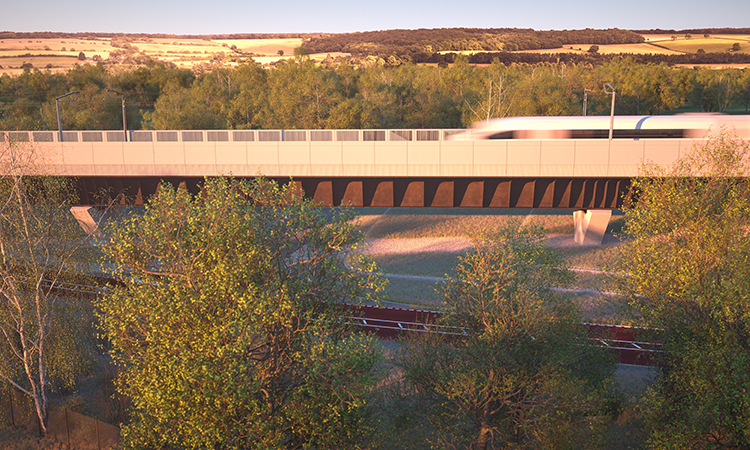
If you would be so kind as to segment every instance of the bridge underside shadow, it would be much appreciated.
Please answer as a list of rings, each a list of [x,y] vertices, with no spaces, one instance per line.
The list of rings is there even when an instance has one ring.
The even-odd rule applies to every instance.
[[[326,206],[348,205],[358,207],[508,208],[614,209],[621,206],[630,186],[630,178],[443,178],[433,177],[385,178],[369,177],[365,178],[301,177],[295,179],[270,177],[280,183],[293,182],[303,190],[306,196],[315,200]],[[203,177],[77,177],[76,182],[80,205],[103,205],[104,199],[124,194],[127,203],[141,205],[165,183],[182,188],[192,193],[198,193]]]

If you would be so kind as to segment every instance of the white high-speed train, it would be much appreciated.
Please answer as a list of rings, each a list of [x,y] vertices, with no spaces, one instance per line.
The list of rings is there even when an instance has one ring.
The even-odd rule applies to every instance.
[[[556,117],[546,116],[544,117],[517,117],[487,120],[475,123],[467,131],[451,136],[452,140],[525,139],[609,139],[610,116],[580,116]],[[613,126],[613,139],[701,138],[723,129],[743,139],[750,139],[750,116],[735,116],[711,113],[690,113],[674,115],[654,116],[615,116]]]

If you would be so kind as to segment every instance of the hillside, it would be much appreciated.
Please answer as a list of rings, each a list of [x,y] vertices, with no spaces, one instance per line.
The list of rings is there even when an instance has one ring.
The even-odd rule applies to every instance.
[[[605,44],[616,44],[639,43],[645,41],[642,36],[631,31],[615,29],[601,30],[587,29],[583,30],[541,31],[530,29],[508,29],[443,28],[439,29],[393,30],[313,36],[302,45],[310,53],[333,52],[343,52],[368,55],[429,53],[445,51],[479,50],[488,51],[511,51],[556,48],[572,43]]]

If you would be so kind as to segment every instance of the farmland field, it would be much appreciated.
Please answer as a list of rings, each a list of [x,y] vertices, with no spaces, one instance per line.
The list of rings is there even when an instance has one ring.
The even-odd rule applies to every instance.
[[[71,68],[76,64],[83,63],[78,58],[80,52],[90,59],[96,56],[107,58],[110,52],[116,49],[110,45],[109,40],[97,39],[1,39],[0,43],[0,73],[16,74],[22,72],[22,64],[32,64],[34,68],[48,68],[54,70],[66,70]]]
[[[210,63],[217,60],[217,56],[223,54],[218,60],[223,64],[231,66],[250,58],[265,65],[294,56],[294,49],[301,45],[302,39],[249,39],[227,40],[155,38],[132,38],[123,42],[132,47],[131,53],[144,55],[153,59],[172,62],[181,68],[191,68],[202,63]],[[0,73],[17,74],[22,72],[24,65],[39,69],[66,70],[77,64],[95,63],[94,56],[106,61],[112,52],[129,53],[123,46],[122,41],[113,46],[113,40],[105,38],[79,39],[13,39],[0,39]],[[315,60],[325,59],[327,54],[310,55]],[[78,60],[80,51],[84,53],[85,60]],[[338,52],[333,57],[347,55]],[[278,54],[283,51],[283,56]]]
[[[230,47],[233,45],[244,52],[268,55],[276,55],[280,49],[286,55],[293,55],[295,48],[300,47],[302,43],[302,39],[248,39],[226,40],[220,40],[212,41],[221,44],[225,44]]]
[[[78,64],[95,63],[95,59],[107,60],[112,52],[134,55],[143,55],[158,60],[171,62],[182,68],[191,69],[201,64],[234,66],[250,59],[269,67],[277,61],[294,57],[294,49],[301,46],[303,38],[253,39],[190,39],[127,37],[97,38],[96,37],[69,39],[62,38],[46,39],[0,39],[0,73],[17,74],[22,72],[24,67],[55,70],[67,70]],[[750,35],[713,35],[708,38],[697,36],[691,39],[679,35],[673,41],[671,35],[644,35],[648,42],[636,44],[599,44],[599,53],[604,54],[630,53],[635,54],[670,54],[693,53],[700,49],[709,52],[727,52],[735,42],[741,45],[740,53],[750,53]],[[592,44],[568,44],[561,48],[522,51],[526,53],[586,53]],[[309,55],[314,60],[320,61],[328,57],[327,53]],[[331,57],[347,57],[348,53],[330,53]],[[465,54],[480,53],[475,51],[461,51]],[[84,53],[84,60],[78,60],[80,52]],[[126,49],[125,44],[132,48]]]
[[[694,53],[701,49],[707,52],[726,52],[731,50],[734,43],[739,43],[741,48],[740,53],[750,53],[750,40],[710,38],[695,38],[687,40],[664,41],[659,44],[676,51],[687,53]]]
[[[639,43],[635,44],[618,44],[598,45],[600,54],[618,54],[622,53],[641,54],[680,54],[681,52],[662,48],[646,43]],[[553,49],[545,49],[521,51],[517,53],[587,53],[592,44],[568,44],[561,48]]]

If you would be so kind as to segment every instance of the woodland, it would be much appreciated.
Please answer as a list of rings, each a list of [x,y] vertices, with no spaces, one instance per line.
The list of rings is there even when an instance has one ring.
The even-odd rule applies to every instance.
[[[373,56],[352,60],[328,58],[319,64],[302,55],[276,64],[272,71],[252,62],[233,67],[218,66],[194,72],[151,60],[135,66],[96,63],[77,66],[66,72],[30,69],[17,76],[0,76],[0,130],[41,130],[57,128],[55,97],[74,91],[81,93],[75,102],[60,103],[63,128],[73,130],[122,129],[122,101],[110,98],[114,90],[125,97],[128,129],[325,129],[460,128],[482,119],[510,116],[572,116],[581,114],[584,94],[588,97],[588,115],[608,114],[611,98],[601,88],[607,82],[616,89],[615,115],[665,114],[685,111],[746,113],[750,104],[750,70],[737,68],[711,69],[639,62],[631,57],[614,58],[602,64],[554,62],[504,64],[498,57],[485,65],[472,65],[467,57],[459,55],[450,65],[429,65],[406,63],[393,56],[386,59]]]
[[[314,36],[303,44],[304,48],[312,53],[329,52],[341,52],[373,54],[407,54],[420,51],[432,52],[466,50],[510,51],[557,48],[567,44],[620,44],[644,42],[644,37],[632,31],[614,29],[606,30],[584,29],[586,30],[538,31],[531,29],[488,29],[450,28],[445,29],[395,30],[337,34],[325,36]]]

